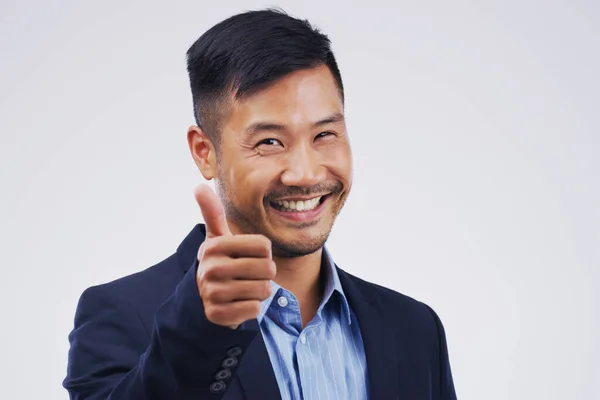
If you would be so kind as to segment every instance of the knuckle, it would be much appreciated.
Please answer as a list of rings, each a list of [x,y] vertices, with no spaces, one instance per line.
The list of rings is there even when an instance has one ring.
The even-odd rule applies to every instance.
[[[204,242],[199,248],[197,254],[197,260],[200,262],[202,262],[203,259],[205,254],[205,249]]]
[[[267,260],[269,261],[268,265],[269,279],[271,279],[275,278],[277,270],[276,271],[276,266],[275,261],[271,260]]]
[[[208,297],[206,294],[207,289],[205,284],[202,282],[198,282],[198,289],[199,295],[204,304],[204,305],[206,309],[206,302],[207,304]]]
[[[203,274],[207,280],[212,281],[217,281],[222,280],[228,276],[230,272],[229,268],[230,266],[230,260],[221,258],[213,258],[203,266],[204,271]]]
[[[262,235],[259,236],[262,248],[267,252],[271,253],[271,242],[266,236]]]
[[[229,316],[228,311],[226,307],[218,306],[212,306],[205,310],[205,314],[207,319],[212,322],[222,325],[226,323]]]
[[[196,279],[198,283],[199,284],[204,281],[205,270],[204,266],[200,263],[198,266],[196,273]]]
[[[217,303],[225,303],[230,300],[229,289],[227,286],[219,285],[220,286],[216,286],[212,287],[211,300]]]
[[[267,278],[270,279],[274,278],[276,272],[275,263],[272,259],[265,258],[261,259],[260,264],[261,273],[264,273]]]
[[[221,313],[218,308],[210,306],[206,306],[205,309],[205,315],[208,320],[213,322],[217,322],[219,319]]]
[[[202,275],[205,280],[214,280],[217,276],[219,271],[219,267],[215,265],[207,265],[209,266],[204,266]]]
[[[206,285],[201,296],[203,300],[208,300],[206,301],[214,302],[216,299],[216,295],[217,289],[215,289],[214,285]]]
[[[203,284],[199,286],[199,293],[200,297],[205,304],[205,308],[208,303],[212,300],[211,295],[211,285]]]
[[[254,246],[259,249],[266,252],[270,252],[271,248],[271,242],[266,236],[259,234],[255,234],[254,236],[253,234],[251,239]]]
[[[218,248],[218,238],[210,238],[212,239],[207,239],[202,243],[201,248],[201,253],[205,255],[211,255],[216,253]]]

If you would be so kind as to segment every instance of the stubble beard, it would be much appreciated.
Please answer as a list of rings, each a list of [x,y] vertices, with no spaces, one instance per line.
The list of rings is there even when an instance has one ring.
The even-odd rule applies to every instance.
[[[345,198],[341,199],[335,199],[336,204],[333,205],[333,215],[330,225],[325,233],[316,237],[307,240],[303,239],[288,241],[281,240],[268,232],[264,225],[264,220],[260,209],[254,206],[251,210],[243,211],[231,201],[230,189],[223,179],[217,179],[216,184],[217,192],[222,201],[227,219],[245,234],[261,234],[267,237],[272,243],[272,255],[283,258],[293,258],[302,257],[316,252],[323,248],[329,236],[335,221],[345,202]],[[268,203],[262,207],[269,207]],[[333,202],[333,197],[328,200]]]

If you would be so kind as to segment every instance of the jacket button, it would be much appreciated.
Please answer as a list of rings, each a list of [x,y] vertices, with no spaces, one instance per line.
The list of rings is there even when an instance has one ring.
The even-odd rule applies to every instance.
[[[213,382],[210,386],[210,391],[213,393],[219,393],[225,390],[226,386],[225,383],[224,383],[220,381],[215,381],[217,382]]]
[[[233,347],[227,351],[227,355],[230,357],[236,357],[242,354],[242,348],[240,347]]]
[[[226,358],[222,363],[222,367],[225,368],[230,368],[236,366],[238,362],[237,358],[233,357],[228,357],[230,358]]]
[[[216,373],[215,378],[216,379],[220,381],[224,381],[229,379],[232,375],[231,371],[228,369],[222,369]]]

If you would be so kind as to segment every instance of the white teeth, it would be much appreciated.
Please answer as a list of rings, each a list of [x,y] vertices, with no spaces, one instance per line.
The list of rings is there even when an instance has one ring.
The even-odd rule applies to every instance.
[[[292,211],[309,211],[317,207],[319,204],[321,197],[317,197],[309,200],[303,201],[277,201],[276,203],[283,208],[283,211],[291,212]]]

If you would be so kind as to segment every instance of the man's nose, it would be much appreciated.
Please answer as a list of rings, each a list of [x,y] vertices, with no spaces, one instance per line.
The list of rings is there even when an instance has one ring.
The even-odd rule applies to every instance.
[[[290,153],[286,168],[281,177],[282,183],[287,186],[310,187],[322,182],[326,179],[326,168],[320,162],[318,155],[315,151],[309,148],[302,148]]]

